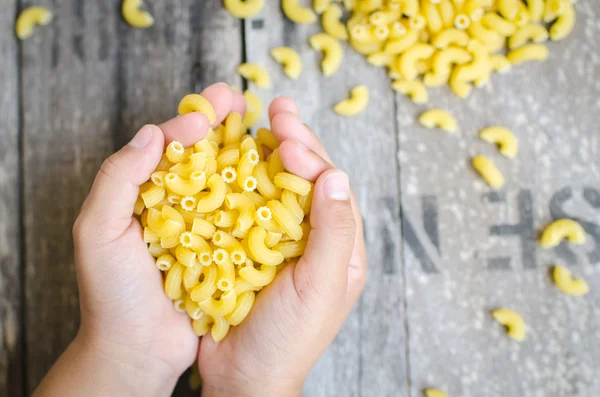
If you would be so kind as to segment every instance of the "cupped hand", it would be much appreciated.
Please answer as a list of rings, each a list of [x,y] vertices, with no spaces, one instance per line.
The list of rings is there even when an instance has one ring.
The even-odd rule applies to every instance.
[[[333,166],[331,159],[318,139],[308,127],[301,122],[296,105],[288,98],[279,98],[272,103],[269,110],[272,131],[281,142],[280,155],[287,170],[315,183],[310,222],[312,228],[304,255],[294,264],[287,265],[277,276],[273,283],[259,293],[252,311],[242,324],[231,329],[227,337],[218,343],[206,336],[201,339],[198,362],[204,383],[203,396],[285,396],[300,395],[307,374],[338,332],[364,287],[367,265],[361,218],[355,198],[350,188],[347,175]]]
[[[201,113],[191,113],[173,119],[159,126],[145,125],[127,145],[104,162],[95,180],[89,196],[85,201],[74,227],[75,257],[81,309],[81,326],[78,338],[82,344],[115,362],[144,374],[141,378],[158,384],[173,383],[194,362],[198,351],[198,338],[193,332],[188,317],[174,311],[172,301],[164,294],[162,277],[142,238],[142,230],[138,221],[132,217],[133,209],[141,184],[147,181],[159,162],[166,144],[175,139],[189,147],[205,136],[209,127],[208,119]],[[245,112],[245,104],[242,94],[234,93],[225,84],[216,84],[205,89],[201,94],[213,104],[218,124],[232,111]]]

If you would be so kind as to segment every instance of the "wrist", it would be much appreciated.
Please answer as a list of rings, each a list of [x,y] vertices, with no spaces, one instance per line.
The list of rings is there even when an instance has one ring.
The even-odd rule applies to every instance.
[[[81,330],[72,343],[73,350],[83,368],[89,368],[91,373],[95,375],[102,382],[108,382],[110,389],[116,391],[118,395],[127,396],[136,396],[153,397],[170,396],[180,375],[175,373],[172,368],[165,363],[156,361],[125,346],[114,344],[110,342],[96,337]]]
[[[206,380],[203,376],[202,397],[301,397],[302,393],[303,381],[295,382],[291,381],[287,382],[282,382],[278,380],[274,383],[269,383],[268,379],[238,379],[234,375],[228,376],[211,377]]]

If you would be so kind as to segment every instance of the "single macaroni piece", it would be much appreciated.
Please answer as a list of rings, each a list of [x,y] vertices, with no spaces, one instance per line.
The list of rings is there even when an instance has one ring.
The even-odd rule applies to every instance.
[[[303,232],[302,228],[297,221],[293,213],[284,206],[280,201],[275,200],[271,200],[267,203],[267,207],[271,210],[272,216],[275,221],[281,228],[292,240],[297,241],[301,240],[303,236]]]
[[[316,13],[321,14],[327,10],[327,9],[331,4],[332,0],[313,0],[313,8]]]
[[[505,308],[495,310],[491,313],[493,318],[500,324],[506,327],[508,335],[513,339],[517,341],[524,341],[526,334],[526,325],[521,315],[515,311]]]
[[[454,20],[454,26],[455,28],[460,30],[464,30],[468,29],[471,24],[471,20],[469,16],[463,13],[459,13],[455,15]]]
[[[438,389],[427,389],[425,390],[424,391],[425,397],[448,397],[448,395],[442,391]]]
[[[561,0],[546,0],[543,18],[543,22],[547,23],[551,22],[557,18],[563,11],[565,3]]]
[[[274,279],[276,275],[277,271],[277,267],[263,264],[258,270],[253,266],[246,266],[239,270],[240,277],[251,285],[256,288],[260,288],[265,286],[271,283]],[[277,254],[282,256],[278,251]]]
[[[368,88],[364,85],[360,85],[353,88],[350,92],[350,98],[343,100],[336,104],[334,108],[335,112],[341,115],[346,116],[351,116],[356,115],[364,110],[367,106],[369,102],[369,93]]]
[[[53,16],[51,11],[47,8],[39,6],[32,6],[23,10],[19,15],[16,21],[15,28],[16,37],[21,40],[25,40],[33,35],[34,27],[35,25],[44,26],[50,23]]]
[[[435,34],[442,30],[444,26],[444,22],[443,21],[437,5],[430,2],[426,1],[421,4],[421,10],[427,22],[428,29],[431,34]]]
[[[274,185],[280,188],[288,190],[302,196],[306,195],[310,192],[312,187],[311,183],[295,175],[286,172],[282,172],[275,175],[274,180]]]
[[[276,266],[282,263],[284,259],[283,255],[279,252],[269,249],[265,244],[265,240],[267,233],[265,230],[257,226],[251,229],[248,239],[248,246],[249,252],[254,259],[259,262],[269,266]]]
[[[581,296],[585,295],[589,293],[589,287],[585,280],[581,279],[573,279],[569,270],[562,266],[556,265],[558,266],[554,266],[552,274],[554,282],[559,289],[566,294],[573,296]]]
[[[565,4],[564,9],[550,29],[550,36],[552,40],[557,41],[562,40],[568,36],[572,32],[574,28],[576,18],[576,14],[573,5],[569,4]]]
[[[281,0],[281,6],[284,13],[289,19],[298,24],[308,24],[316,22],[317,17],[313,11],[309,8],[303,8],[298,5],[299,0]]]
[[[433,109],[425,112],[419,117],[419,123],[427,128],[440,128],[448,132],[452,132],[452,133],[457,131],[457,121],[452,115],[445,111],[440,109]]]
[[[544,13],[544,6],[545,8],[544,0],[527,0],[527,4],[531,23],[532,22],[539,22],[542,20]]]
[[[457,66],[456,71],[456,78],[462,81],[471,82],[489,73],[490,71],[490,66],[489,55],[485,47],[481,43],[476,40],[472,40],[469,44],[468,49],[471,53],[473,57],[473,61],[467,64]]]
[[[490,127],[481,131],[479,135],[481,139],[487,142],[497,144],[500,153],[509,158],[515,158],[518,152],[518,141],[515,135],[508,129],[501,127]]]
[[[429,44],[419,43],[414,45],[403,53],[398,59],[397,67],[401,74],[405,80],[415,80],[419,74],[417,67],[418,62],[429,58],[435,53],[435,48]]]
[[[122,7],[122,14],[127,23],[133,27],[138,28],[148,28],[154,24],[154,19],[150,13],[141,9],[142,4],[143,4],[142,0],[123,0]]]
[[[497,14],[492,12],[489,12],[484,15],[481,21],[484,26],[495,31],[499,34],[505,37],[511,36],[516,30],[516,26],[508,20],[503,18]]]
[[[243,124],[248,128],[253,127],[260,119],[262,113],[263,107],[263,103],[261,99],[255,94],[249,91],[245,91],[244,96],[247,106],[246,112],[243,118]]]
[[[494,71],[501,74],[506,73],[511,70],[512,66],[511,62],[504,56],[502,55],[492,55],[489,59],[493,71]]]
[[[417,104],[422,104],[427,103],[429,98],[427,90],[424,84],[417,80],[411,81],[397,80],[392,83],[393,89],[400,93],[404,94],[409,96],[412,101]]]
[[[577,221],[570,219],[559,219],[547,225],[543,232],[540,239],[540,245],[544,248],[551,248],[557,246],[565,239],[574,244],[584,244],[586,241],[586,233],[584,228]]]
[[[271,79],[269,73],[262,67],[256,64],[245,63],[238,66],[238,73],[244,78],[253,82],[257,87],[264,88],[269,88],[271,85]]]
[[[255,298],[255,291],[246,291],[241,294],[237,296],[236,305],[233,311],[229,314],[225,316],[225,320],[231,325],[236,326],[240,324],[247,316],[250,312],[254,304]]]
[[[322,71],[325,76],[331,76],[338,70],[341,64],[343,53],[342,48],[338,40],[331,36],[325,33],[320,33],[310,37],[309,43],[314,50],[323,52],[323,58],[321,63]]]
[[[178,109],[178,113],[182,115],[193,112],[199,112],[203,114],[207,117],[210,124],[214,124],[216,121],[216,115],[211,103],[199,94],[188,94],[180,101]]]
[[[404,53],[408,49],[414,45],[419,41],[419,35],[418,31],[414,30],[408,30],[406,34],[396,39],[388,40],[384,46],[383,51],[388,54],[395,55]]]
[[[547,47],[541,44],[529,44],[518,48],[511,51],[507,54],[507,58],[513,65],[518,64],[529,61],[545,61],[549,56],[549,52]]]
[[[509,49],[514,49],[522,46],[526,44],[530,40],[536,43],[539,43],[547,41],[549,36],[547,29],[543,25],[530,23],[519,28],[520,29],[508,39],[508,45]]]
[[[439,49],[446,49],[451,45],[455,45],[461,47],[465,47],[468,45],[470,37],[465,31],[452,28],[448,28],[441,31],[434,36],[431,41],[432,45]]]
[[[227,10],[235,17],[244,19],[253,17],[257,14],[263,9],[265,4],[265,0],[224,0],[224,5]]]
[[[284,72],[290,79],[294,80],[298,79],[302,71],[302,62],[300,57],[297,52],[293,49],[289,47],[278,47],[271,50],[271,55],[278,63],[282,64],[284,68]]]
[[[495,189],[501,188],[504,184],[504,178],[500,170],[495,166],[493,162],[483,155],[476,155],[472,160],[472,166],[488,184],[490,186]]]
[[[324,31],[331,36],[339,40],[348,40],[348,34],[347,30],[345,26],[340,20],[343,14],[342,10],[339,6],[335,4],[330,4],[324,12],[322,16],[322,23]]]
[[[438,51],[433,57],[432,68],[432,72],[426,73],[423,82],[427,87],[432,87],[441,85],[448,82],[454,64],[461,65],[471,61],[472,57],[471,53],[463,48],[457,47],[452,47]]]
[[[505,18],[510,21],[515,20],[522,4],[520,0],[496,0],[496,4],[498,12]]]

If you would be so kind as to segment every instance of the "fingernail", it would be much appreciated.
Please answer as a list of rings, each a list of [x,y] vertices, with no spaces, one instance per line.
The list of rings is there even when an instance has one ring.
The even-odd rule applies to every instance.
[[[327,176],[324,182],[324,192],[327,197],[333,200],[340,201],[344,201],[349,200],[349,181],[348,177],[344,172],[338,171]]]
[[[144,126],[133,138],[129,143],[129,145],[136,148],[141,149],[145,148],[151,142],[153,138],[153,130],[152,126]]]

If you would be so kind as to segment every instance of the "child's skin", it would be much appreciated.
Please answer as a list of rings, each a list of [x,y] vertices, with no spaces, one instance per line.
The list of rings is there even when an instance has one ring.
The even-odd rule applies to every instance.
[[[203,383],[203,396],[299,396],[307,374],[337,334],[364,286],[366,274],[366,255],[359,209],[345,174],[332,165],[330,157],[312,131],[301,122],[295,102],[286,98],[278,98],[268,108],[272,130],[282,143],[279,151],[287,170],[316,183],[310,220],[312,229],[306,251],[297,264],[288,266],[258,296],[254,307],[247,319],[239,327],[233,327],[223,341],[216,344],[209,335],[200,339],[194,335],[188,317],[175,311],[171,302],[163,292],[161,277],[142,239],[141,225],[131,216],[140,185],[147,180],[157,165],[166,144],[175,139],[188,146],[203,138],[209,127],[206,115],[195,113],[177,117],[159,126],[145,125],[129,144],[105,161],[82,208],[73,230],[81,313],[81,326],[76,337],[52,368],[34,393],[36,397],[95,396],[170,396],[179,376],[197,359]],[[213,104],[219,124],[231,111],[243,113],[245,109],[244,97],[223,84],[215,84],[201,93]]]

